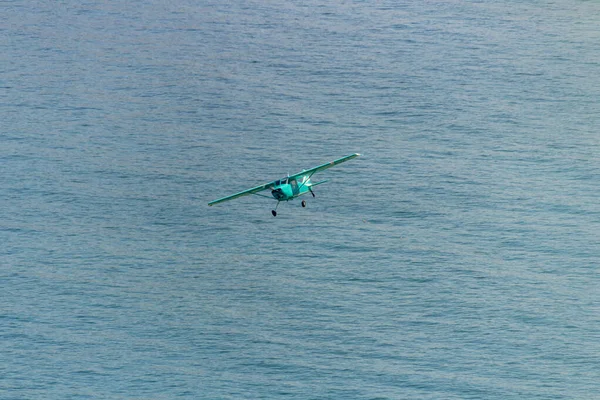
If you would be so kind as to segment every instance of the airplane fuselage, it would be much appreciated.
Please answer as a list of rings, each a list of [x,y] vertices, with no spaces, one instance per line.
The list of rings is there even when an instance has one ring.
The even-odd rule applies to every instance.
[[[301,195],[309,192],[312,185],[309,178],[306,176],[304,176],[299,179],[292,179],[286,178],[276,181],[271,193],[274,198],[279,201],[287,201],[292,199]]]

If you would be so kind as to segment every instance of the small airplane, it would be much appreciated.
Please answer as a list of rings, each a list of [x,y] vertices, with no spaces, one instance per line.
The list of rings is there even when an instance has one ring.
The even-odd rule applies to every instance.
[[[314,198],[313,187],[326,182],[326,180],[314,183],[311,182],[311,177],[316,173],[352,159],[361,155],[358,152],[338,159],[298,173],[293,175],[288,175],[287,177],[246,190],[229,196],[218,199],[207,204],[210,206],[248,195],[255,195],[268,198],[270,197],[258,193],[265,190],[271,189],[271,194],[274,199],[278,201],[274,210],[272,210],[272,215],[277,217],[277,207],[281,201],[288,201],[310,192]],[[301,203],[302,207],[306,207],[306,200]]]

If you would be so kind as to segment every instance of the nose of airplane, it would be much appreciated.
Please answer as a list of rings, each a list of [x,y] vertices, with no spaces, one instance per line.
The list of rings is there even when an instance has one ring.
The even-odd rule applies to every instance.
[[[271,192],[271,193],[274,198],[279,200],[285,197],[282,189],[280,188],[276,189],[273,189]]]

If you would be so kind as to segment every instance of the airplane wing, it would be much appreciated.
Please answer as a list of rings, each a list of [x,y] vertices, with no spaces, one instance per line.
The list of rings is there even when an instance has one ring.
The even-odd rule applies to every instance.
[[[207,204],[210,206],[223,202],[235,199],[240,197],[257,193],[261,191],[266,190],[271,188],[275,185],[275,181],[269,183],[252,188],[232,195],[218,199]]]
[[[281,180],[279,180],[264,184],[238,193],[212,201],[207,205],[211,206],[223,202],[235,199],[244,196],[258,193],[258,192],[272,188],[278,184]],[[357,157],[361,154],[355,153],[316,167],[301,172],[283,179],[293,179],[304,176],[308,175],[309,177],[316,173]]]
[[[308,175],[311,176],[316,173],[332,167],[339,164],[357,157],[361,155],[359,153],[355,153],[350,155],[337,159],[328,163],[324,164],[318,166],[298,173],[290,176],[289,178],[296,178]]]

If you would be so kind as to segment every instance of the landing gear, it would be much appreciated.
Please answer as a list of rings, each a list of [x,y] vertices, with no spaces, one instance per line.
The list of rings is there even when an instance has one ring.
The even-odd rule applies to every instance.
[[[275,217],[277,216],[277,212],[276,211],[278,206],[280,202],[279,200],[274,210],[272,210],[272,214],[274,218]]]
[[[309,188],[311,195],[312,193],[313,198],[315,198],[316,197],[313,191],[311,191],[313,190]]]
[[[301,204],[303,208],[306,207],[306,201],[304,200],[302,200]]]

